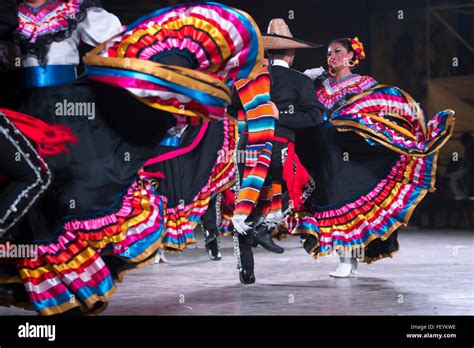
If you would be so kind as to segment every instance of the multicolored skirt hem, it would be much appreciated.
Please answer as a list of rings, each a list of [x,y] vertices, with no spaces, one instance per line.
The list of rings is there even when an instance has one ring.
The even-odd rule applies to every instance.
[[[163,236],[163,199],[154,193],[152,187],[142,187],[136,180],[123,197],[119,210],[97,218],[71,220],[63,224],[63,233],[53,242],[36,243],[37,253],[34,258],[26,258],[12,261],[10,265],[2,265],[0,283],[8,285],[20,281],[29,297],[32,309],[43,315],[57,315],[76,309],[81,314],[96,314],[105,309],[108,301],[116,289],[116,282],[121,282],[124,274],[134,268],[142,267],[153,262],[155,253],[161,244]],[[21,302],[14,302],[13,305],[20,306]],[[18,274],[11,274],[14,268]]]
[[[192,201],[188,204],[182,203],[176,206],[171,207],[166,204],[166,198],[164,196],[166,216],[165,214],[166,228],[165,235],[163,239],[162,247],[167,252],[179,252],[185,249],[188,245],[197,243],[194,231],[197,225],[207,210],[210,200],[219,193],[229,189],[235,183],[236,177],[236,168],[232,160],[226,157],[235,152],[236,126],[232,121],[225,121],[223,130],[224,132],[224,139],[216,161],[210,173],[207,182],[196,195]]]
[[[437,158],[439,154],[435,153],[425,157],[414,157],[402,155],[386,178],[381,181],[368,193],[354,201],[337,208],[327,209],[318,209],[313,214],[301,212],[293,214],[288,220],[290,232],[294,235],[299,235],[304,248],[314,259],[331,254],[334,251],[350,252],[364,262],[371,263],[386,257],[392,257],[399,249],[397,240],[391,235],[401,227],[407,225],[414,210],[424,197],[428,191],[434,190]],[[382,246],[379,253],[374,255],[371,243],[377,240],[391,245]]]

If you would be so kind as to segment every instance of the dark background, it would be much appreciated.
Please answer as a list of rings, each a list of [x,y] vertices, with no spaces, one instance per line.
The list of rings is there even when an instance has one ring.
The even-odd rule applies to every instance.
[[[432,9],[440,6],[473,5],[474,1],[412,0],[383,1],[377,0],[264,0],[228,0],[221,3],[244,10],[254,18],[262,32],[266,31],[269,21],[273,18],[280,17],[285,19],[295,37],[305,40],[326,45],[333,38],[358,36],[366,47],[367,59],[359,66],[358,73],[371,75],[381,82],[396,85],[409,91],[418,100],[424,100],[426,91],[426,79],[435,77],[474,74],[474,56],[461,42],[448,32],[441,22],[432,13]],[[102,0],[104,7],[119,16],[125,25],[140,17],[163,6],[190,1],[140,0]],[[472,45],[474,41],[474,26],[472,22],[474,16],[463,12],[468,11],[474,14],[474,7],[458,10],[441,10],[441,16]],[[301,70],[312,67],[325,66],[325,48],[298,52],[294,67]],[[454,68],[450,62],[454,56],[459,57],[459,66]],[[403,19],[398,18],[399,10],[403,11]]]
[[[311,42],[323,44],[324,48],[297,51],[294,67],[299,70],[326,65],[326,45],[334,38],[358,36],[364,44],[367,57],[354,72],[371,76],[382,83],[398,86],[411,94],[421,105],[429,120],[436,112],[449,108],[456,110],[456,130],[454,135],[441,151],[438,166],[436,193],[430,194],[430,199],[424,200],[413,216],[412,223],[421,227],[434,228],[474,228],[474,200],[460,199],[453,186],[463,187],[463,179],[453,179],[452,174],[462,171],[465,150],[458,138],[465,132],[474,132],[474,1],[420,0],[400,0],[392,1],[370,0],[224,0],[221,3],[243,10],[252,16],[262,32],[266,32],[270,19],[279,17],[284,18],[295,37]],[[102,0],[104,7],[118,16],[125,25],[148,13],[165,6],[192,1],[140,0]],[[459,154],[459,160],[453,160],[455,152]]]

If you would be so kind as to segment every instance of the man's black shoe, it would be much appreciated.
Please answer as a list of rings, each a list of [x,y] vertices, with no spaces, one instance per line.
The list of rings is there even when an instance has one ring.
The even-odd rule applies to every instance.
[[[254,231],[254,235],[256,240],[261,246],[267,250],[278,254],[282,254],[284,251],[284,249],[274,243],[270,234],[266,227],[262,225],[259,225]]]
[[[254,270],[249,268],[243,268],[239,270],[239,274],[240,282],[243,284],[251,284],[255,283],[256,279],[255,280]]]
[[[221,260],[222,256],[220,251],[218,238],[216,236],[216,238],[208,242],[205,247],[206,247],[206,251],[207,251],[211,260],[216,261]]]
[[[217,230],[212,233],[206,230],[205,233],[205,244],[206,250],[211,260],[216,261],[221,260],[222,256],[220,250],[219,243],[218,234]]]

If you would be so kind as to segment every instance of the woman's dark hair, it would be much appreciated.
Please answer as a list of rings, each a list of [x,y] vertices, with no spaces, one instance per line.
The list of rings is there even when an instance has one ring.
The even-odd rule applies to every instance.
[[[352,68],[358,65],[360,61],[365,59],[366,57],[363,44],[360,41],[358,37],[354,37],[353,39],[349,38],[342,38],[336,39],[331,41],[330,44],[337,43],[345,47],[347,51],[353,53],[353,58],[351,59],[350,66]]]
[[[353,48],[351,43],[351,39],[347,38],[340,38],[332,40],[329,44],[329,46],[334,43],[338,43],[342,45],[348,52],[353,52],[354,54],[354,58],[356,55],[356,53]]]

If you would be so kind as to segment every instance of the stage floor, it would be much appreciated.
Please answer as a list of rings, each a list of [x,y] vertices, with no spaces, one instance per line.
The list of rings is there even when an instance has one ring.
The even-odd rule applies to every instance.
[[[279,242],[286,249],[284,254],[280,255],[270,253],[261,248],[255,249],[257,283],[252,285],[240,285],[238,278],[231,238],[222,238],[223,257],[221,261],[210,261],[204,249],[202,240],[182,253],[167,255],[168,263],[152,265],[132,272],[126,275],[103,315],[437,315],[474,315],[474,233],[467,231],[426,231],[406,229],[399,233],[400,252],[391,259],[385,259],[370,265],[360,263],[358,276],[345,279],[333,279],[327,275],[337,267],[337,257],[327,257],[313,261],[300,246],[298,238],[293,237]],[[0,308],[0,315],[26,315],[35,313],[13,308]]]

